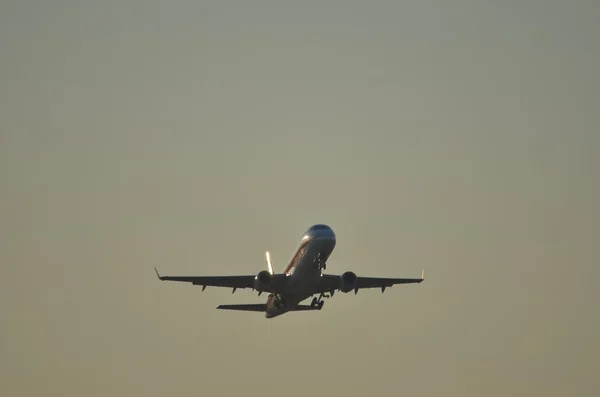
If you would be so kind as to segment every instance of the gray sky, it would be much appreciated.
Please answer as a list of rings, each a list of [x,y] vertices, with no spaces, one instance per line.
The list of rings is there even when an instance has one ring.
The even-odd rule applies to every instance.
[[[286,395],[527,396],[597,396],[600,365],[598,267],[600,181],[599,6],[593,2],[525,1],[290,2],[121,0],[100,2],[56,0],[50,1],[4,1],[0,7],[0,269],[0,394],[14,396],[165,396],[230,395],[263,396],[285,390]],[[355,271],[358,275],[412,277],[426,269],[426,281],[419,285],[335,295],[319,313],[295,313],[267,321],[261,314],[216,311],[216,304],[263,302],[251,292],[201,288],[157,281],[152,266],[170,275],[254,274],[264,268],[264,250],[270,249],[276,269],[282,270],[305,229],[314,223],[330,223],[339,238],[327,272]]]

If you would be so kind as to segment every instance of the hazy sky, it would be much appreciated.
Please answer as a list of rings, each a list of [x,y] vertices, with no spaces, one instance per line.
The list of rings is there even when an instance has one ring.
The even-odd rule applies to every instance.
[[[262,396],[283,393],[287,396],[597,396],[600,392],[599,238],[600,234],[600,7],[596,1],[213,1],[8,1],[0,4],[0,316],[0,394],[8,396]],[[264,269],[264,250],[270,249],[276,270],[283,270],[305,229],[314,223],[330,223],[339,239],[326,271],[373,276],[414,277],[425,267],[426,279],[423,284],[335,295],[320,312],[293,313],[267,321],[262,314],[217,311],[217,304],[264,302],[253,293],[158,282],[152,266],[169,275],[254,274]]]

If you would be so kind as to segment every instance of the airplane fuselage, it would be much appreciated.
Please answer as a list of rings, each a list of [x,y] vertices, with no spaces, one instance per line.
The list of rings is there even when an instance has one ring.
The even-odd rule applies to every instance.
[[[329,258],[335,247],[336,243],[336,236],[333,230],[327,225],[314,225],[306,231],[290,262],[284,272],[289,279],[286,283],[285,289],[279,294],[285,304],[281,306],[275,305],[275,296],[272,295],[267,299],[265,317],[272,318],[278,316],[294,309],[301,302],[314,294],[322,274],[317,257],[323,264]]]

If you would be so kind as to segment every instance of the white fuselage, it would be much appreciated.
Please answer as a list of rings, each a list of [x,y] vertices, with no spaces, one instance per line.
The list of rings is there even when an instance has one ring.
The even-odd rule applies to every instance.
[[[265,317],[270,318],[278,316],[287,312],[293,309],[301,302],[314,294],[319,281],[321,277],[321,271],[318,263],[315,259],[320,253],[320,259],[323,263],[328,259],[336,245],[336,237],[334,232],[329,226],[323,225],[314,225],[304,235],[290,262],[284,272],[289,278],[286,283],[284,289],[280,294],[285,303],[285,306],[275,307],[275,296],[270,296],[267,301]]]

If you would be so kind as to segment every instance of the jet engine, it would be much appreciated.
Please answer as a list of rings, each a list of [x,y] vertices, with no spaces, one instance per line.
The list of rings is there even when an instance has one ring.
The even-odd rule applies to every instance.
[[[254,289],[258,291],[263,291],[268,290],[272,280],[272,276],[269,271],[265,270],[259,272],[255,278],[254,283]]]
[[[357,277],[355,273],[350,271],[346,272],[341,275],[340,289],[342,292],[347,293],[354,289],[357,281]]]

